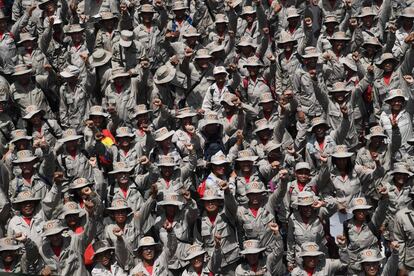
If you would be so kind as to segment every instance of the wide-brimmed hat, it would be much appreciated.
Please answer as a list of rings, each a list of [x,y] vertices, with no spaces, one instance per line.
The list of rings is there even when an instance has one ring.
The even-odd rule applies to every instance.
[[[218,189],[217,189],[210,188],[206,189],[201,198],[201,200],[207,201],[216,200],[224,200],[222,193],[220,193]]]
[[[133,167],[128,166],[128,164],[124,162],[114,162],[113,165],[113,170],[108,173],[111,174],[124,173],[128,173],[132,172],[133,168]]]
[[[180,109],[175,117],[179,119],[187,118],[189,117],[193,117],[197,115],[197,114],[192,108],[188,107],[183,107],[185,108]]]
[[[194,258],[198,256],[202,255],[206,253],[206,249],[205,251],[199,244],[194,244],[187,248],[184,258],[183,256],[183,260],[185,261],[189,261]]]
[[[217,53],[225,50],[225,45],[223,44],[218,44],[218,42],[213,42],[211,43],[206,46],[209,50],[209,54],[212,55],[215,53]]]
[[[370,130],[369,134],[364,137],[368,140],[374,137],[379,137],[386,138],[388,137],[385,133],[384,129],[380,126],[374,126],[370,128]]]
[[[93,244],[93,248],[94,252],[92,258],[95,258],[97,254],[99,254],[109,250],[115,250],[115,247],[112,247],[107,240],[99,240],[101,241],[97,241]]]
[[[341,58],[340,57],[340,62],[344,65],[346,66],[354,72],[357,72],[357,66],[355,62],[352,57],[352,54],[350,54],[345,57]]]
[[[50,220],[44,223],[42,236],[46,237],[49,236],[55,235],[60,233],[67,229],[67,227],[64,227],[60,221],[56,219],[54,220]]]
[[[300,55],[303,59],[318,58],[321,54],[322,53],[318,52],[317,48],[316,48],[312,46],[309,46],[304,49],[304,54]]]
[[[343,92],[348,93],[352,91],[353,90],[347,87],[345,82],[335,82],[332,86],[332,88],[327,92],[332,93],[339,93]]]
[[[33,155],[32,151],[28,150],[20,150],[22,151],[18,151],[16,154],[17,159],[12,161],[15,164],[28,163],[34,161],[38,161],[38,157],[34,155]]]
[[[314,257],[322,255],[324,255],[324,253],[320,251],[319,247],[316,243],[312,242],[306,242],[301,245],[301,250],[299,254],[300,257]]]
[[[61,73],[60,71],[60,76],[64,78],[67,78],[78,77],[80,73],[80,68],[74,65],[68,65]]]
[[[32,73],[31,67],[30,69],[26,64],[19,64],[14,67],[14,71],[12,75],[15,76],[19,76]]]
[[[109,117],[109,114],[105,112],[104,111],[103,107],[98,105],[94,106],[92,106],[89,110],[89,117],[92,116],[98,116]]]
[[[310,171],[311,169],[310,164],[307,162],[298,162],[295,166],[295,171],[297,171],[305,169]]]
[[[361,252],[359,255],[359,263],[370,262],[370,263],[375,262],[379,262],[383,260],[384,258],[378,250],[374,249],[366,249],[362,251]]]
[[[0,252],[5,251],[15,251],[21,249],[22,246],[17,243],[17,241],[10,237],[0,238]]]
[[[336,16],[334,15],[328,15],[326,16],[325,17],[323,23],[323,24],[334,23],[339,24],[339,23]]]
[[[263,64],[257,56],[252,56],[247,59],[247,63],[243,65],[244,69],[246,67],[261,67],[265,66]]]
[[[394,164],[393,167],[392,172],[391,170],[390,175],[393,175],[397,173],[402,174],[407,174],[410,178],[414,174],[409,171],[409,167],[407,163],[402,162],[398,162]]]
[[[258,156],[255,156],[251,149],[247,149],[245,150],[240,150],[238,153],[236,161],[249,161],[253,162],[257,160],[258,158]]]
[[[286,17],[287,19],[300,17],[300,14],[299,14],[297,9],[293,7],[289,7],[288,9],[287,7],[286,13]]]
[[[75,129],[65,129],[67,130],[63,131],[62,138],[58,140],[59,142],[64,143],[71,141],[79,140],[80,139],[84,137],[82,135],[78,135]]]
[[[41,0],[38,4],[38,8],[42,10],[43,10],[48,3],[52,2],[56,2],[56,0]]]
[[[197,50],[194,58],[195,60],[198,59],[208,59],[212,57],[209,53],[208,49],[204,48],[202,49]]]
[[[175,132],[173,130],[169,131],[166,127],[163,127],[155,131],[154,135],[155,137],[155,141],[159,142],[165,140],[170,137],[173,136]]]
[[[237,47],[245,47],[249,46],[255,48],[257,48],[257,46],[253,41],[253,39],[249,36],[245,35],[241,37],[239,43],[238,42]]]
[[[71,215],[77,215],[80,217],[84,215],[85,215],[85,211],[79,207],[78,203],[77,203],[73,201],[67,201],[63,206],[61,215],[58,217],[61,219],[65,219],[66,216]]]
[[[140,115],[147,114],[153,111],[147,109],[146,105],[142,104],[141,104],[139,105],[138,105],[134,107],[134,111],[133,118],[135,118]]]
[[[27,131],[24,129],[16,129],[11,132],[12,141],[11,139],[10,143],[16,143],[17,141],[24,140],[32,140],[32,136],[27,135]]]
[[[148,4],[143,4],[140,9],[139,12],[140,13],[155,13],[154,7],[152,5]]]
[[[204,115],[204,123],[203,127],[207,126],[208,125],[214,124],[218,124],[222,125],[222,123],[218,118],[218,114],[215,112],[209,112]]]
[[[280,46],[287,43],[293,43],[297,44],[297,40],[289,33],[285,31],[281,31],[278,42],[276,43]]]
[[[244,6],[242,9],[242,13],[239,15],[242,16],[254,14],[256,13],[256,9],[254,7],[250,6]]]
[[[158,245],[157,241],[156,243],[153,237],[149,236],[145,236],[139,240],[137,249],[134,251],[138,251],[143,247],[154,246]]]
[[[241,252],[240,250],[240,254],[244,255],[251,254],[257,254],[262,252],[266,250],[266,248],[264,247],[260,247],[260,241],[258,240],[250,239],[252,240],[247,240],[243,242],[243,248],[244,248]]]
[[[161,206],[170,205],[178,206],[178,207],[183,205],[183,203],[179,194],[175,192],[170,192],[166,191],[168,192],[164,192],[163,196],[163,200],[157,203],[157,205]]]
[[[164,66],[160,66],[156,71],[154,77],[154,83],[159,84],[163,84],[172,81],[176,74],[176,70],[173,66],[167,65],[162,65]]]
[[[113,68],[111,71],[111,75],[110,79],[113,80],[117,78],[124,77],[128,77],[130,76],[128,72],[127,72],[125,68],[121,67],[117,67],[119,68]]]
[[[372,7],[365,7],[361,8],[360,14],[356,17],[361,18],[368,16],[376,16],[377,14]]]
[[[245,193],[246,195],[251,194],[262,194],[268,192],[268,191],[265,186],[263,182],[255,181],[254,181],[247,183],[245,186]]]
[[[185,10],[189,9],[188,8],[183,1],[175,1],[172,8],[172,11]]]
[[[297,198],[296,205],[299,206],[308,206],[313,205],[316,199],[314,193],[309,191],[302,191],[298,193]]]
[[[132,31],[126,30],[122,30],[120,36],[119,44],[123,47],[125,47],[127,48],[131,46],[133,42],[134,37],[134,33]]]
[[[45,111],[39,108],[38,106],[34,105],[30,105],[25,108],[25,116],[24,114],[23,119],[29,120],[35,115],[39,113],[41,113],[41,116],[43,116],[45,115]]]
[[[197,32],[197,29],[191,26],[190,27],[186,29],[183,33],[183,37],[186,38],[193,37],[197,37],[201,36],[201,34]]]
[[[356,210],[368,210],[372,208],[372,206],[368,204],[366,198],[364,197],[356,197],[358,198],[353,198],[350,203],[350,212],[352,212]]]
[[[225,154],[220,150],[211,157],[210,163],[216,165],[229,164],[230,162],[227,158]]]
[[[274,102],[275,102],[275,99],[274,99],[272,94],[268,92],[264,92],[266,93],[262,93],[260,94],[259,103],[257,104],[261,105],[265,103]]]
[[[268,154],[273,151],[276,150],[280,151],[282,144],[278,143],[274,142],[276,141],[271,141],[266,144],[265,149],[266,154]]]
[[[90,183],[86,178],[80,177],[82,178],[78,178],[72,181],[69,186],[69,190],[72,190],[81,189],[88,186],[92,185],[91,181]]]
[[[341,31],[339,31],[335,32],[330,38],[329,36],[329,40],[345,41],[349,41],[351,38],[347,36],[345,32]]]
[[[267,120],[264,118],[256,121],[255,122],[255,128],[253,132],[255,133],[259,132],[263,130],[272,130],[272,128],[269,124]]]
[[[401,13],[399,17],[402,18],[400,17],[410,18],[414,19],[414,8],[412,7],[406,7]]]
[[[221,104],[225,103],[230,106],[235,106],[234,102],[237,98],[237,96],[231,93],[224,93],[220,101]]]
[[[395,98],[399,98],[399,97],[404,99],[405,102],[406,100],[407,102],[408,98],[405,93],[404,93],[402,89],[393,89],[389,91],[389,96],[383,101],[387,103],[390,101]]]
[[[333,154],[332,152],[332,157],[337,158],[348,158],[353,156],[355,154],[353,153],[348,151],[348,147],[345,145],[337,145],[335,148],[335,150]]]
[[[213,75],[224,74],[228,75],[226,68],[223,66],[215,66],[213,70]]]
[[[127,210],[130,212],[133,210],[128,206],[128,202],[125,199],[121,198],[117,198],[112,201],[111,206],[106,208],[106,210],[111,211]]]
[[[135,137],[135,134],[133,133],[131,128],[127,127],[120,127],[116,129],[116,137],[128,137],[132,138]]]
[[[382,53],[380,60],[375,64],[380,68],[381,68],[384,62],[388,60],[394,61],[393,62],[394,64],[398,64],[398,60],[394,57],[392,53],[384,53],[383,55]]]
[[[228,17],[224,14],[216,14],[215,18],[215,22],[214,22],[215,24],[224,23],[229,23]]]
[[[95,50],[89,58],[89,64],[93,67],[97,67],[102,66],[109,62],[112,57],[112,53],[101,48],[99,48]]]
[[[379,39],[373,36],[370,36],[365,39],[364,40],[364,44],[363,42],[362,47],[366,48],[367,46],[372,45],[378,48],[382,48],[383,47],[379,40],[377,40]]]
[[[70,34],[74,33],[83,32],[84,30],[84,28],[79,24],[72,24],[67,26],[65,32],[66,34]]]
[[[311,120],[311,126],[308,130],[309,132],[313,132],[314,128],[320,125],[324,125],[328,130],[329,128],[329,126],[325,119],[322,117],[316,117]]]
[[[25,33],[21,33],[20,36],[20,41],[19,39],[18,44],[20,44],[26,41],[32,41],[36,40],[36,37],[33,37],[30,33],[26,32]]]
[[[39,201],[42,199],[39,197],[35,197],[35,196],[31,190],[26,190],[19,192],[15,198],[12,201],[13,204],[16,204],[24,202],[35,201]]]
[[[158,167],[175,167],[177,164],[173,156],[169,155],[161,155],[159,158],[159,162],[157,164]]]
[[[108,11],[104,11],[100,13],[100,21],[107,20],[111,20],[116,19],[116,20],[118,19],[117,16],[112,13],[113,12]]]

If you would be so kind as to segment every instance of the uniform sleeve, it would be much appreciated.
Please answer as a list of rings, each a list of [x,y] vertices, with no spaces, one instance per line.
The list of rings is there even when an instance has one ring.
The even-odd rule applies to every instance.
[[[395,221],[393,235],[394,233],[394,240],[396,240],[399,244],[400,245],[398,255],[399,262],[398,265],[399,268],[404,267],[405,259],[405,249],[406,251],[405,243],[408,239],[404,230],[404,225],[403,227],[404,219],[401,217],[407,215],[401,211],[396,215],[396,219]]]
[[[44,199],[43,198],[41,202],[42,206],[42,209],[45,215],[48,220],[52,219],[53,212],[55,211],[59,204],[61,200],[62,191],[62,187],[61,185],[53,184],[52,188],[49,190]]]

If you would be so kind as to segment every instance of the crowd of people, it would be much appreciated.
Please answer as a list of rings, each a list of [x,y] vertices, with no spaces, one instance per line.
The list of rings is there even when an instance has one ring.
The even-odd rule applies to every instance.
[[[414,0],[153,0],[14,0],[0,4],[0,273],[23,273],[28,275],[119,276],[283,275],[305,276],[340,275],[399,276],[414,275],[414,136],[413,132],[414,92]]]

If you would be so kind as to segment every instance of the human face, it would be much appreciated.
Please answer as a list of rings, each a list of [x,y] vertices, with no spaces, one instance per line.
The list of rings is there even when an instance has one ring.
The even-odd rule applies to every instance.
[[[241,53],[245,56],[251,56],[249,55],[253,52],[254,48],[250,46],[241,46],[240,49]]]
[[[355,220],[359,222],[365,222],[366,218],[367,212],[366,210],[355,210],[354,212],[353,210]]]
[[[170,137],[164,140],[159,142],[161,148],[165,150],[169,150],[171,148],[172,144],[172,137]]]
[[[335,158],[335,164],[338,168],[339,169],[346,169],[347,167],[349,158]]]
[[[252,170],[253,166],[253,163],[255,162],[249,161],[239,161],[240,170],[243,172],[250,172]]]
[[[69,152],[73,152],[77,150],[78,149],[78,145],[79,141],[77,140],[72,140],[74,141],[69,141],[65,143],[66,150]]]
[[[253,23],[256,17],[256,14],[248,14],[244,16],[244,19],[249,23]]]
[[[188,125],[192,125],[192,117],[185,117],[187,118],[182,118],[181,121],[181,125],[184,127]]]
[[[258,193],[250,193],[246,195],[249,201],[249,205],[257,208],[261,206],[262,198],[262,194]]]
[[[317,256],[305,256],[304,258],[303,256],[304,267],[306,268],[310,268],[312,269],[316,267],[319,262],[319,260]]]
[[[373,21],[374,17],[372,16],[366,16],[362,18],[363,25],[368,28],[371,28],[373,24]]]
[[[22,202],[20,205],[20,210],[21,214],[25,217],[31,217],[33,215],[35,208],[35,202],[31,201],[26,201],[28,202]]]
[[[50,1],[52,2],[47,3],[45,9],[46,12],[48,16],[51,16],[56,12],[57,8],[57,3],[56,5],[55,1]]]
[[[62,233],[58,233],[53,235],[48,236],[48,238],[50,242],[50,244],[54,247],[60,247],[63,243],[63,238],[61,234]]]
[[[120,147],[128,148],[130,145],[132,141],[132,138],[130,137],[118,137],[118,142]]]
[[[395,66],[394,62],[391,60],[385,60],[383,64],[383,69],[386,73],[390,73],[394,71]]]
[[[174,205],[165,205],[165,211],[167,216],[174,217],[178,210],[178,207]]]
[[[22,44],[22,45],[25,49],[26,50],[28,51],[33,50],[35,43],[34,41],[24,41]]]
[[[379,262],[365,262],[361,264],[363,265],[362,266],[366,276],[376,276],[379,270]]]
[[[274,106],[274,102],[269,102],[261,104],[263,111],[267,112],[271,112],[272,111]]]
[[[71,33],[70,35],[73,43],[75,44],[79,44],[83,42],[83,33],[81,32],[77,32],[75,33]]]
[[[284,43],[282,47],[286,52],[290,52],[292,51],[294,46],[294,42],[287,42],[289,43]]]
[[[28,148],[30,144],[29,140],[24,139],[22,140],[17,141],[14,143],[18,151],[19,150],[24,150],[28,149]]]
[[[40,113],[36,113],[38,114],[33,115],[31,119],[30,117],[30,121],[32,125],[37,126],[41,125],[42,119],[42,117]]]
[[[222,73],[214,75],[215,81],[219,84],[224,84],[227,78],[227,74],[225,73]]]
[[[336,102],[340,104],[344,103],[346,96],[346,92],[335,92],[333,95],[334,98]]]
[[[161,174],[163,178],[170,178],[172,175],[174,171],[174,167],[172,166],[160,166]]]
[[[403,17],[402,21],[402,25],[404,29],[409,30],[411,30],[413,26],[413,22],[414,22],[412,18]]]
[[[187,12],[183,9],[184,10],[177,10],[173,11],[175,15],[175,18],[179,20],[181,20],[185,18],[185,12]]]
[[[1,101],[0,104],[0,113],[3,113],[5,110],[7,105],[7,101]]]
[[[218,176],[224,176],[226,167],[225,168],[225,164],[216,165],[212,164],[212,169],[214,174]]]
[[[66,78],[65,79],[65,80],[68,84],[70,86],[75,86],[78,82],[78,77],[76,76],[72,76],[74,77]]]
[[[109,32],[113,32],[111,31],[115,28],[114,27],[116,21],[113,19],[109,19],[111,20],[104,20],[100,23],[104,26],[102,27]]]
[[[393,176],[394,180],[394,184],[399,185],[397,186],[402,186],[406,184],[408,179],[408,174],[402,173],[395,173]]]
[[[217,23],[215,24],[216,30],[219,34],[220,33],[224,32],[226,28],[226,23]]]
[[[146,114],[141,114],[136,117],[137,123],[137,127],[139,128],[143,128],[148,126],[149,118],[148,120],[148,115]]]
[[[367,45],[365,48],[368,56],[372,56],[374,55],[376,51],[376,47],[373,45]]]
[[[259,71],[259,67],[255,66],[247,66],[246,69],[248,70],[250,78],[251,77],[256,77],[258,75]]]
[[[151,23],[153,19],[153,13],[148,13],[145,12],[141,13],[142,18],[144,23]]]
[[[15,258],[16,254],[16,251],[10,250],[5,250],[7,251],[2,251],[1,253],[1,257],[4,263],[9,264],[13,262]]]
[[[217,134],[217,133],[219,129],[219,125],[217,124],[209,124],[204,127],[204,132],[209,135],[216,134]]]
[[[111,259],[112,255],[112,251],[111,250],[107,250],[103,252],[96,255],[96,258],[97,262],[104,266],[104,267],[108,267],[110,264]]]
[[[405,101],[404,102],[404,98],[400,97],[397,97],[389,101],[390,106],[392,111],[397,112],[401,111],[403,109],[403,105]]]
[[[304,59],[303,60],[303,61],[306,66],[308,70],[315,69],[316,67],[317,62],[317,58],[306,58]]]
[[[129,173],[125,172],[121,172],[116,174],[115,173],[116,180],[118,184],[124,186],[128,184],[129,182],[129,175],[130,177]]]
[[[272,131],[268,129],[263,129],[265,130],[258,131],[257,134],[260,139],[260,140],[267,141],[269,140],[272,134]]]
[[[307,205],[309,206],[298,206],[299,212],[303,218],[309,218],[311,217],[313,213],[313,209],[311,205]]]
[[[224,102],[222,102],[222,104],[223,108],[226,113],[233,113],[234,109],[235,110],[234,106],[230,106],[228,103]]]
[[[191,265],[194,269],[195,270],[197,271],[202,270],[204,262],[204,254],[197,256],[190,260]]]
[[[126,222],[127,218],[127,210],[123,209],[125,210],[115,210],[113,213],[114,219],[117,224],[124,224]]]
[[[204,207],[208,214],[209,213],[217,213],[217,212],[219,209],[219,201],[217,200],[205,200],[204,203]]]
[[[383,137],[375,136],[374,138],[373,136],[370,140],[370,144],[375,147],[379,147],[384,144],[384,139]]]
[[[75,228],[78,224],[79,219],[79,215],[77,214],[69,214],[65,216],[66,225],[70,228]]]
[[[17,82],[22,85],[25,86],[29,84],[31,76],[28,72],[27,74],[19,75],[20,76],[15,76],[16,80],[16,82]]]
[[[299,21],[299,18],[301,17],[296,17],[287,19],[288,21],[289,27],[292,28],[296,27],[298,25]]]
[[[118,77],[114,79],[113,80],[113,81],[116,87],[117,86],[123,87],[123,86],[125,83],[127,78],[125,77]]]
[[[36,163],[32,162],[24,162],[26,163],[22,163],[18,166],[21,168],[22,172],[22,174],[27,175],[32,175],[34,171],[34,164]]]
[[[257,264],[259,260],[259,254],[246,254],[245,257],[249,265],[252,266],[257,265]]]
[[[194,48],[195,45],[196,47],[196,43],[198,39],[198,37],[186,37],[186,43],[190,48]]]
[[[99,128],[100,127],[101,127],[105,119],[103,116],[91,115],[90,118],[93,122],[95,126]]]
[[[317,138],[321,138],[325,137],[326,131],[326,127],[323,125],[319,125],[314,127],[313,131],[315,134]]]
[[[155,250],[154,246],[145,246],[143,247],[142,248],[142,256],[145,261],[152,261],[154,259],[155,255]]]
[[[337,52],[339,52],[343,50],[345,46],[345,41],[340,40],[336,40],[334,41],[333,42],[333,49]]]
[[[295,172],[295,175],[298,182],[303,183],[308,183],[310,179],[310,171],[307,169],[300,169]]]
[[[7,27],[7,20],[5,19],[0,19],[0,32],[3,33],[6,31]]]
[[[199,67],[203,69],[207,69],[209,66],[210,58],[200,58],[196,59],[196,62]]]

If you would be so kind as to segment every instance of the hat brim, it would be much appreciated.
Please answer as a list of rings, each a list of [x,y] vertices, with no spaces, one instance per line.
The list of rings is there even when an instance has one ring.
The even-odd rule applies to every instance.
[[[28,157],[15,160],[12,161],[13,165],[14,164],[29,163],[34,161],[38,161],[38,157],[34,156],[30,157]]]
[[[349,158],[353,156],[354,154],[350,152],[342,152],[344,153],[340,152],[342,153],[335,153],[331,154],[332,157],[337,158]]]
[[[356,206],[351,208],[350,209],[351,214],[353,211],[360,210],[368,210],[372,208],[372,206],[370,205],[358,205],[360,206]]]
[[[134,138],[135,136],[135,134],[131,133],[127,134],[129,133],[124,133],[126,134],[119,134],[114,137],[122,138],[125,137]]]
[[[207,201],[220,200],[224,200],[224,198],[219,196],[204,196],[200,199],[203,201]]]
[[[60,76],[63,78],[71,78],[76,76],[78,76],[74,74],[66,71],[62,71],[61,73],[60,71]]]
[[[236,161],[242,162],[243,161],[249,161],[254,162],[260,157],[256,156],[252,156],[248,157],[241,157],[236,159]]]
[[[71,136],[59,139],[58,141],[62,143],[64,143],[72,141],[78,140],[84,137],[80,135],[73,135],[75,136]]]
[[[367,140],[370,140],[371,138],[376,137],[387,138],[388,136],[384,134],[369,134],[365,136],[366,141]]]
[[[124,77],[128,77],[130,76],[129,73],[125,72],[123,73],[119,73],[115,75],[112,75],[110,78],[110,80],[115,80],[113,79]]]
[[[87,183],[87,182],[83,184],[78,186],[71,186],[70,184],[68,189],[71,190],[76,190],[81,189],[88,186],[92,185],[91,183]]]
[[[109,61],[112,57],[112,53],[111,53],[107,51],[104,52],[106,52],[105,56],[103,60],[98,62],[94,61],[93,56],[89,57],[89,64],[93,67],[99,67],[104,65],[109,62]]]
[[[16,251],[22,248],[20,247],[22,246],[16,245],[9,245],[5,246],[1,246],[0,248],[0,252],[7,251]]]
[[[42,199],[39,197],[32,197],[34,198],[20,199],[20,200],[16,198],[17,199],[13,200],[12,204],[18,204],[24,202],[36,201],[40,201]]]
[[[173,136],[174,135],[174,131],[170,130],[169,132],[159,137],[155,138],[155,141],[160,142],[165,140]]]
[[[255,134],[261,131],[266,130],[274,130],[269,126],[265,126],[267,127],[261,127],[254,130],[253,133],[255,133]]]
[[[136,249],[132,250],[135,252],[139,251],[142,247],[154,246],[158,246],[160,244],[156,242],[152,242],[154,243],[143,244],[145,245],[139,245]]]
[[[363,260],[362,259],[359,263],[363,264],[362,263],[372,262],[370,263],[375,262],[381,262],[383,259],[383,257],[371,257],[367,258]]]
[[[46,237],[58,234],[62,232],[67,229],[67,227],[59,226],[61,227],[57,227],[44,232],[43,234],[42,232],[42,236],[45,237]]]
[[[40,109],[32,112],[27,113],[24,117],[23,115],[23,119],[27,119],[26,120],[30,119],[35,115],[39,113],[42,113],[43,117],[45,115],[45,111],[44,111]]]
[[[95,258],[96,255],[102,253],[106,251],[113,250],[115,250],[115,247],[102,247],[104,248],[99,248],[99,249],[95,251],[92,257],[93,258]]]
[[[14,139],[11,140],[10,143],[16,143],[17,141],[24,140],[30,140],[28,141],[32,140],[32,136],[21,136],[23,137],[18,137]]]
[[[315,257],[319,256],[324,255],[324,253],[320,251],[313,251],[311,252],[303,252],[299,253],[300,257]]]
[[[27,69],[25,70],[24,70],[16,72],[13,73],[12,76],[19,76],[31,73],[32,71],[31,69]]]
[[[176,115],[175,117],[179,119],[187,118],[189,117],[193,117],[197,115],[197,113],[193,112],[188,112],[190,113],[185,113]]]
[[[384,102],[389,103],[389,101],[390,101],[396,98],[403,98],[406,103],[408,100],[409,99],[405,96],[399,95],[397,96],[391,96],[385,99]]]
[[[221,160],[219,161],[214,161],[209,163],[213,165],[220,165],[227,164],[231,163],[227,160]]]
[[[99,116],[107,117],[111,116],[107,113],[101,112],[91,112],[90,114],[89,112],[89,117],[92,116]]]
[[[411,171],[400,169],[395,169],[397,170],[392,170],[390,173],[390,175],[393,175],[397,173],[402,174],[406,174],[410,177],[414,176],[413,175],[413,173],[409,172]]]
[[[246,192],[245,194],[247,195],[250,194],[263,194],[268,192],[268,190],[264,189],[251,189],[247,191]]]
[[[132,45],[133,41],[128,41],[121,39],[120,38],[119,43],[122,47],[128,48]]]
[[[122,168],[124,169],[119,169],[108,172],[108,174],[112,174],[123,173],[131,173],[133,170],[133,168]]]
[[[319,58],[319,54],[303,54],[305,55],[300,55],[303,59],[318,58]]]
[[[31,38],[28,38],[21,40],[18,42],[16,43],[19,45],[26,41],[33,41],[37,39],[34,37]]]
[[[312,126],[308,129],[308,132],[313,132],[314,128],[318,127],[316,126],[321,126],[321,125],[325,126],[326,129],[329,129],[330,128],[328,124],[326,122],[322,122],[317,124],[316,124]]]
[[[257,48],[257,45],[252,43],[246,42],[241,42],[237,44],[237,47],[246,47],[251,46],[249,47]]]
[[[183,258],[184,261],[189,261],[194,258],[201,255],[205,254],[207,252],[204,250],[200,250],[202,251],[199,251],[192,253],[189,255]]]
[[[162,84],[167,83],[171,81],[172,81],[176,74],[176,69],[174,67],[170,67],[170,71],[168,75],[165,77],[161,79],[158,79],[157,76],[154,76],[153,80],[155,84]]]
[[[387,61],[392,61],[395,63],[393,64],[398,64],[398,60],[395,58],[385,58],[387,59],[382,59],[378,62],[376,63],[377,67],[381,68],[383,64]]]
[[[174,167],[178,165],[175,163],[161,163],[156,165],[158,167]]]
[[[369,13],[367,13],[358,15],[357,17],[360,18],[371,16],[377,16],[377,14],[373,12]]]
[[[82,32],[84,31],[84,28],[80,28],[76,29],[70,30],[65,31],[65,34],[70,34]]]
[[[114,211],[125,210],[129,210],[129,213],[133,211],[132,210],[130,207],[126,206],[120,206],[116,207],[107,207],[106,210],[109,211]]]
[[[253,254],[257,254],[265,251],[267,249],[265,248],[251,248],[249,249],[245,249],[241,251],[240,250],[240,254],[244,255]]]
[[[157,205],[161,206],[172,205],[177,206],[179,207],[183,205],[183,202],[178,201],[174,200],[169,201],[163,200],[157,203]]]

